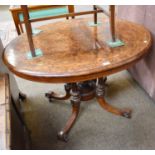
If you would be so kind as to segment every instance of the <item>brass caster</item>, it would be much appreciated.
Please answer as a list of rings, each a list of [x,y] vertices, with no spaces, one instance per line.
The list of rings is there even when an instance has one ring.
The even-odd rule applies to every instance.
[[[124,111],[123,109],[122,116],[129,119],[131,118],[132,110],[130,109],[125,109]]]
[[[68,142],[69,138],[68,140],[68,135],[66,134],[62,131],[58,132],[58,135],[57,136],[59,140],[66,142]]]
[[[21,101],[25,101],[27,97],[26,95],[20,92],[19,93],[19,98]]]
[[[53,100],[51,96],[52,96],[53,92],[48,92],[50,93],[45,93],[45,97],[47,97],[49,101],[49,102],[53,102]]]
[[[45,93],[45,97],[49,98],[51,96],[51,92],[47,92],[49,93]]]

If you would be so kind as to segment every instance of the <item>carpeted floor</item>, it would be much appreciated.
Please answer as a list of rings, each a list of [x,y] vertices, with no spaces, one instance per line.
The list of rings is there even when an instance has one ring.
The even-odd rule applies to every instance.
[[[28,100],[23,105],[24,113],[26,122],[29,128],[32,132],[32,141],[33,149],[96,149],[102,149],[155,149],[155,105],[149,97],[137,83],[135,82],[127,71],[124,71],[117,74],[108,77],[108,84],[106,96],[107,101],[113,105],[123,108],[124,107],[129,107],[133,109],[133,116],[130,120],[122,117],[116,116],[103,110],[95,100],[87,102],[82,102],[81,107],[80,115],[77,122],[71,132],[69,138],[69,142],[65,143],[57,140],[56,136],[58,131],[62,128],[65,123],[71,112],[71,108],[70,103],[68,100],[64,102],[60,101],[54,101],[54,103],[49,103],[47,99],[44,97],[44,93],[50,90],[53,90],[60,93],[63,93],[63,84],[58,85],[35,83],[21,79],[17,78],[19,86],[23,92],[27,94]]]

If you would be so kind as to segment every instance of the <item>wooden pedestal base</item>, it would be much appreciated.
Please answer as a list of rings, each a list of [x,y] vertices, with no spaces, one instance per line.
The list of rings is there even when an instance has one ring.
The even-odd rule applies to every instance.
[[[102,107],[109,112],[113,113],[114,114],[122,116],[127,118],[131,118],[131,110],[129,109],[119,109],[107,103],[104,98],[105,90],[105,86],[106,78],[101,78],[93,80],[77,83],[69,83],[65,85],[65,87],[66,95],[62,96],[60,96],[56,94],[53,92],[46,93],[45,95],[49,100],[50,102],[54,100],[53,99],[63,100],[68,99],[71,97],[72,110],[72,113],[64,128],[58,133],[58,137],[59,139],[64,141],[68,141],[68,134],[76,120],[79,113],[80,107],[80,102],[83,101],[87,101],[96,97],[98,102],[101,106]]]

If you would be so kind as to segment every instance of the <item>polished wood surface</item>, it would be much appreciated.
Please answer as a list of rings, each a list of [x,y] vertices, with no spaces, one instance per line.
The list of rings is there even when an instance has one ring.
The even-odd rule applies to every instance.
[[[31,60],[27,59],[26,55],[29,50],[26,34],[23,34],[15,39],[7,46],[3,55],[3,59],[5,63],[12,72],[21,77],[29,80],[43,82],[72,82],[89,80],[108,75],[127,68],[132,64],[136,62],[146,54],[151,44],[151,36],[148,30],[141,26],[127,21],[120,20],[116,22],[116,33],[119,38],[125,42],[125,46],[114,48],[109,48],[105,43],[106,40],[108,40],[108,35],[106,31],[105,33],[105,28],[108,21],[103,17],[98,20],[102,22],[102,26],[94,27],[88,26],[88,22],[90,22],[94,19],[77,19],[66,21],[59,22],[47,25],[40,27],[40,29],[44,31],[39,34],[33,37],[35,48],[40,48],[43,52],[43,56],[35,58]]]

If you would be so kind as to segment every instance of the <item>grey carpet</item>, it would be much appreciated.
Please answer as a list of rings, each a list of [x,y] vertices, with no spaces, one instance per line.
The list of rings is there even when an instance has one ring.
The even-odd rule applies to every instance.
[[[117,74],[108,77],[108,84],[106,96],[106,100],[113,105],[121,108],[128,107],[132,108],[133,112],[132,119],[130,120],[122,117],[116,116],[103,110],[95,100],[87,102],[82,102],[80,114],[78,119],[75,125],[70,133],[68,143],[58,141],[56,136],[58,131],[62,128],[65,123],[71,112],[71,108],[70,103],[68,100],[64,102],[60,101],[54,101],[54,103],[49,103],[47,99],[44,97],[44,93],[50,90],[53,90],[59,93],[63,93],[63,85],[47,84],[35,83],[17,78],[18,83],[20,88],[23,92],[27,94],[28,98],[26,102],[22,105],[24,110],[23,111],[27,125],[32,132],[32,141],[33,149],[96,149],[94,150],[101,149],[101,150],[108,149],[155,149],[155,105],[149,97],[144,91],[132,78],[126,70]]]

